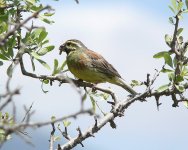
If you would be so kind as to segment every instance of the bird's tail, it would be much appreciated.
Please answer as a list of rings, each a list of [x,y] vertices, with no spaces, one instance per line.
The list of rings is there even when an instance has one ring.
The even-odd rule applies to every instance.
[[[118,82],[116,84],[120,86],[130,93],[130,94],[134,95],[138,94],[137,93],[133,88],[126,84],[124,80],[120,78],[118,78]]]

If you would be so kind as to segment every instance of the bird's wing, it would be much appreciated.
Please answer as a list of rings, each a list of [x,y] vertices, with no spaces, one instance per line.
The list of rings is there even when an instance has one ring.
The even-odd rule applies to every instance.
[[[120,74],[117,71],[114,67],[110,64],[99,54],[95,52],[90,50],[86,50],[85,52],[89,58],[90,58],[92,62],[91,63],[92,67],[93,67],[98,70],[98,71],[103,73],[110,77],[112,77],[116,76],[121,78]]]

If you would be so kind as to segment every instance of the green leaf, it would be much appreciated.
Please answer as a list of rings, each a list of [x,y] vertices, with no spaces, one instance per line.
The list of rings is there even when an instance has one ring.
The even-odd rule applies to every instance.
[[[58,73],[58,60],[56,59],[54,59],[54,67],[52,75],[54,75]]]
[[[163,68],[161,71],[161,72],[166,73],[174,72],[174,71],[169,69]]]
[[[179,20],[183,19],[182,13],[181,13],[177,16],[179,19]]]
[[[164,58],[166,64],[167,64],[171,67],[173,67],[172,59],[170,55],[172,53],[164,51],[163,51],[161,52],[160,52],[154,55],[153,58]]]
[[[174,72],[170,72],[169,74],[168,72],[168,77],[170,81],[174,81],[175,77]]]
[[[178,36],[182,33],[183,29],[184,28],[179,28],[177,32],[177,36]]]
[[[44,29],[43,32],[42,30],[39,36],[39,41],[37,42],[42,42],[46,37],[48,35],[48,31],[47,33]]]
[[[169,17],[169,22],[173,25],[174,25],[174,21],[172,17]]]
[[[10,77],[12,77],[13,70],[14,64],[12,64],[8,67],[7,71],[7,75]]]
[[[134,87],[135,86],[139,86],[143,84],[141,82],[136,80],[132,80],[131,82],[131,86]]]
[[[42,56],[51,51],[56,47],[52,45],[53,46],[48,46],[39,50],[37,53],[39,56]]]
[[[184,86],[179,85],[175,85],[175,87],[176,87],[178,91],[182,92],[186,91],[185,90]]]
[[[171,46],[172,38],[170,35],[166,34],[165,36],[165,40],[166,44],[170,47]]]
[[[52,16],[56,13],[50,13],[46,12],[45,14],[44,12],[44,16],[49,16],[47,17]]]
[[[3,64],[2,60],[1,62],[0,60],[0,66],[4,65]]]
[[[176,80],[176,82],[180,82],[184,81],[184,79],[181,75],[177,75]]]
[[[8,60],[10,59],[5,56],[6,55],[0,54],[0,55],[0,59],[4,60]]]
[[[62,64],[60,68],[60,70],[64,70],[64,66],[65,67],[67,63],[66,59]]]
[[[173,68],[172,58],[171,57],[169,53],[165,53],[167,54],[164,54],[165,63],[169,65],[169,66]]]
[[[174,14],[176,13],[173,7],[171,6],[169,6],[169,7]]]
[[[183,36],[179,36],[178,39],[177,39],[179,44],[182,44],[183,42]]]
[[[163,58],[166,53],[169,53],[167,51],[163,51],[161,52],[160,52],[154,55],[153,58],[158,58],[156,59],[160,58]]]
[[[90,95],[90,98],[92,105],[93,110],[95,113],[96,109],[96,105],[94,97]]]
[[[40,59],[40,56],[34,51],[33,51],[30,53],[31,55],[32,56],[36,59]]]
[[[182,8],[184,4],[183,2],[179,2],[178,5],[177,9],[178,9],[179,12]]]
[[[51,119],[52,122],[55,122],[56,118],[55,116],[52,116]]]
[[[41,15],[40,14],[39,19],[48,24],[51,24],[55,22],[53,21],[48,19]]]
[[[168,89],[169,89],[169,84],[165,84],[165,85],[160,86],[157,90],[158,93],[162,92]]]
[[[177,1],[175,0],[171,0],[172,5],[175,11],[176,9],[177,11]]]
[[[82,102],[84,102],[87,98],[87,93],[86,91],[82,97]]]
[[[49,82],[49,80],[43,80],[43,83],[48,84]]]
[[[61,137],[59,136],[55,136],[53,140],[56,141],[60,141],[61,139]]]
[[[36,2],[36,0],[24,0],[32,4],[35,4]]]
[[[188,110],[188,101],[184,101],[184,105]]]
[[[64,120],[63,119],[63,123],[64,127],[68,127],[71,123],[70,121]]]
[[[188,0],[185,0],[185,3],[188,10]]]
[[[50,66],[44,61],[40,59],[37,59],[37,61],[41,63],[43,66],[49,70],[50,70]]]

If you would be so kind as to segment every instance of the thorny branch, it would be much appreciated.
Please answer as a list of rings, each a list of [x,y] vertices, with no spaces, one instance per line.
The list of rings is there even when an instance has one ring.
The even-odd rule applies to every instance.
[[[83,146],[82,142],[86,139],[90,137],[94,137],[94,134],[100,130],[108,123],[113,122],[115,118],[124,116],[124,111],[130,107],[135,101],[142,101],[148,98],[155,97],[158,107],[160,104],[158,99],[162,96],[171,96],[174,103],[172,107],[177,107],[179,102],[184,102],[184,101],[188,102],[188,99],[185,98],[180,91],[175,88],[170,89],[160,92],[155,91],[150,87],[153,85],[160,73],[158,70],[151,81],[149,73],[147,77],[146,86],[147,86],[146,91],[133,97],[127,98],[119,102],[115,96],[114,92],[108,89],[104,89],[99,87],[94,87],[94,85],[90,83],[85,82],[78,80],[72,79],[62,76],[40,75],[28,72],[25,69],[22,57],[24,56],[22,54],[18,59],[22,73],[23,75],[42,80],[58,81],[61,83],[66,83],[73,84],[79,87],[84,87],[95,88],[95,90],[101,91],[110,94],[115,103],[112,103],[112,108],[110,112],[104,115],[104,117],[99,120],[95,119],[95,123],[86,130],[83,133],[79,127],[77,130],[79,135],[72,139],[68,134],[66,126],[65,128],[65,132],[63,132],[58,128],[64,137],[69,140],[68,142],[63,145],[58,145],[58,150],[68,150],[73,148],[77,145],[80,144]],[[51,121],[32,123],[28,122],[19,124],[9,127],[0,125],[0,129],[5,130],[7,134],[13,133],[17,133],[22,130],[29,127],[33,128],[40,127],[52,124],[52,130],[50,138],[50,150],[53,150],[54,138],[53,140],[55,129],[55,123],[56,123],[69,118],[75,118],[79,115],[85,114],[94,115],[92,109],[87,110],[81,110],[73,114],[59,118],[55,120]],[[179,14],[181,14],[181,9],[175,17],[175,20],[173,37],[171,45],[171,52],[175,54],[178,61],[182,61],[181,58],[182,52],[177,46],[177,36],[179,21]],[[17,25],[4,36],[3,39],[0,39],[0,44],[3,45],[8,37],[14,34],[19,29],[24,26],[27,22],[33,18],[37,18],[38,14],[42,11],[46,9],[50,9],[50,6],[47,6],[32,15],[22,22]],[[8,97],[4,104],[0,105],[0,111],[10,102],[12,98],[15,94],[19,94],[18,90],[4,95],[0,95],[0,97]],[[177,63],[175,74],[176,77],[179,72],[179,63]],[[188,89],[188,83],[183,85],[185,89]],[[188,45],[188,42],[184,44],[184,49],[186,49]],[[180,96],[179,101],[176,96],[176,95]],[[188,63],[188,59],[183,62]],[[10,90],[7,88],[8,92]],[[75,0],[77,3],[79,2]]]

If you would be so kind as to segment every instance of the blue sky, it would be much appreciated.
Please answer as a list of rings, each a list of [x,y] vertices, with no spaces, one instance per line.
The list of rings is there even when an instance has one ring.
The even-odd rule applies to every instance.
[[[168,7],[170,0],[159,0],[155,1],[147,0],[118,0],[114,1],[110,0],[95,0],[91,1],[85,0],[80,0],[79,6],[72,0],[60,0],[59,2],[49,1],[44,1],[56,9],[56,13],[53,18],[55,22],[52,26],[43,24],[48,29],[50,42],[56,46],[55,50],[44,59],[53,67],[53,59],[57,58],[61,63],[65,58],[65,54],[58,56],[58,48],[61,43],[72,38],[76,38],[82,41],[89,48],[102,54],[118,71],[128,83],[133,79],[144,81],[147,73],[153,74],[155,68],[161,68],[162,61],[153,59],[152,56],[159,51],[168,50],[164,40],[164,35],[167,33],[171,34],[173,30],[172,26],[168,22],[168,18],[172,14]],[[187,128],[188,124],[187,117],[187,109],[182,105],[178,108],[171,108],[171,99],[163,97],[161,101],[163,104],[158,112],[157,110],[154,99],[148,99],[148,102],[143,103],[137,102],[125,112],[125,117],[116,119],[118,128],[115,130],[111,129],[108,125],[101,130],[96,136],[83,142],[85,149],[95,150],[96,149],[106,149],[111,150],[115,149],[122,150],[178,150],[185,150],[187,146]],[[65,84],[59,87],[57,83],[51,87],[46,85],[45,89],[49,90],[49,94],[43,94],[40,88],[40,84],[38,80],[31,79],[27,77],[22,77],[18,67],[13,78],[12,87],[20,86],[22,94],[20,97],[16,97],[15,101],[18,106],[18,117],[22,119],[23,113],[23,106],[25,103],[28,107],[34,101],[33,107],[36,111],[32,121],[49,120],[52,115],[59,117],[79,110],[80,103],[78,94],[69,86]],[[48,149],[48,141],[51,127],[46,127],[43,129],[27,131],[33,136],[31,140],[37,147],[33,148],[24,143],[21,139],[15,137],[4,146],[3,149],[12,149],[16,142],[17,149]],[[76,135],[76,129],[78,125],[84,130],[93,122],[93,118],[89,118],[85,116],[77,120],[73,120],[70,129],[72,137]],[[117,94],[118,98],[123,99],[128,95],[120,88],[116,86],[108,84],[102,84],[101,86],[106,87],[110,86]],[[166,78],[163,74],[157,82],[156,86],[167,82]],[[39,66],[36,72],[42,74],[46,73],[50,74],[50,72]],[[106,110],[110,107],[104,101],[98,100],[102,108]],[[3,84],[7,76],[4,73],[0,80]],[[187,25],[187,19],[185,15],[182,26]],[[90,101],[87,99],[86,104],[87,107],[91,106]],[[28,70],[31,70],[29,64],[26,64]],[[136,88],[140,92],[144,90],[141,88]],[[185,30],[185,36],[188,30]],[[79,145],[76,149],[80,149]]]

